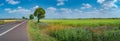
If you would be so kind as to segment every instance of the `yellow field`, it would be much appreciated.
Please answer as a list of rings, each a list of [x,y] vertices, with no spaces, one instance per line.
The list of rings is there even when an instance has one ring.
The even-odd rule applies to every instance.
[[[5,24],[6,23],[18,21],[16,20],[0,20],[0,24]]]
[[[4,20],[4,22],[15,22],[17,20]]]

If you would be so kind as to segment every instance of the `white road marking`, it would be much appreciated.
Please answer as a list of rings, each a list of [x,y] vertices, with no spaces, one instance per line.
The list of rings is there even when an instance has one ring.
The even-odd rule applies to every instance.
[[[4,32],[0,34],[0,36],[1,36],[12,30],[17,27],[26,22],[27,21],[25,21],[21,23],[16,25],[17,26],[15,26]]]

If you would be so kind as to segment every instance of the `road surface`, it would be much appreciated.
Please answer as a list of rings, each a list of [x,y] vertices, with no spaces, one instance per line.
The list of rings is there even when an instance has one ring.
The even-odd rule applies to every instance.
[[[15,22],[9,23],[2,25],[0,25],[0,41],[28,41],[27,28],[26,29],[27,21],[22,21],[20,22]]]

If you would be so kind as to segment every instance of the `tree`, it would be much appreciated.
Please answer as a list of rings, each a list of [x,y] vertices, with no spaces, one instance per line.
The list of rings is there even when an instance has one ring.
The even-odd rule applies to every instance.
[[[30,20],[34,19],[34,15],[32,14],[30,14],[29,18]]]
[[[29,19],[23,16],[22,19],[28,20],[26,19]]]
[[[39,20],[45,17],[45,10],[42,8],[37,8],[34,13],[34,16],[37,17],[38,21],[39,24]]]
[[[25,19],[24,15],[22,18],[23,19]]]

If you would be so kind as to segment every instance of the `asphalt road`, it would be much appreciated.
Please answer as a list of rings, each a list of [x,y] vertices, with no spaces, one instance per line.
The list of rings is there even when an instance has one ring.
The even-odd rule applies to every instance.
[[[28,39],[27,30],[27,26],[26,28],[27,22],[28,21],[22,21],[20,22],[15,22],[9,23],[2,25],[0,25],[0,41],[30,41]]]

